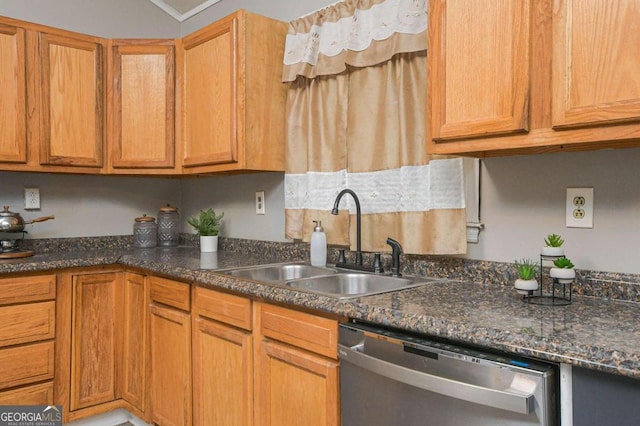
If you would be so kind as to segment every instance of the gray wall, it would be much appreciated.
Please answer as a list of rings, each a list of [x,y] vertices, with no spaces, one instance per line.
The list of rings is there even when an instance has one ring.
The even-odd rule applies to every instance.
[[[536,257],[546,235],[552,232],[564,235],[567,254],[579,268],[607,271],[639,273],[640,211],[640,149],[585,152],[499,158],[483,160],[481,217],[487,228],[481,233],[479,244],[469,246],[469,258],[509,262],[522,257]],[[184,232],[192,232],[185,222],[188,216],[207,206],[226,213],[222,234],[230,237],[276,240],[284,240],[283,179],[280,173],[228,176],[177,180],[167,179],[0,173],[0,202],[30,218],[52,213],[57,215],[57,220],[32,226],[29,236],[38,238],[85,235],[110,235],[131,233],[133,218],[144,212],[155,214],[160,206],[170,202],[180,206]],[[170,37],[191,32],[240,8],[287,21],[333,3],[326,0],[224,0],[179,25],[176,21],[146,0],[24,0],[0,2],[0,15],[8,16],[107,37]],[[564,226],[566,186],[594,186],[594,229],[569,229]],[[42,194],[42,211],[25,213],[22,208],[22,187],[28,185],[40,186]],[[265,189],[267,201],[267,215],[256,216],[254,210],[254,192]]]

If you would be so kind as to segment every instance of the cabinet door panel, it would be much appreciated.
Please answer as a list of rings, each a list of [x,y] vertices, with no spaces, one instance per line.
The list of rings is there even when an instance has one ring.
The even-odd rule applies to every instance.
[[[147,316],[147,294],[144,275],[130,273],[126,273],[124,277],[123,326],[123,336],[122,381],[122,397],[127,401],[144,413],[146,408],[147,385],[146,378],[147,357],[148,351]]]
[[[113,103],[112,107],[113,121],[112,132],[113,144],[112,151],[114,168],[172,168],[175,164],[174,118],[175,76],[175,50],[173,45],[161,45],[137,43],[130,41],[116,41],[113,50]]]
[[[556,0],[554,9],[553,104],[553,126],[559,128],[629,121],[640,121],[640,84],[637,84],[640,71],[640,33],[637,29],[637,24],[640,20],[640,8],[636,0]]]
[[[2,88],[2,96],[0,96],[0,126],[2,130],[0,134],[0,162],[26,163],[27,159],[26,130],[27,117],[26,98],[25,32],[23,28],[0,24],[0,69],[0,88]]]
[[[256,425],[288,425],[323,426],[339,424],[338,394],[339,390],[338,377],[338,362],[271,341],[262,341],[261,345],[256,396],[257,405],[256,416]]]
[[[196,37],[187,37],[184,41],[184,78],[183,103],[184,125],[183,129],[184,147],[183,166],[187,167],[236,162],[238,157],[237,148],[237,124],[236,120],[237,76],[238,59],[237,54],[237,19],[231,19],[210,27],[207,31],[198,33]],[[202,74],[206,69],[206,79]]]
[[[150,308],[151,397],[151,413],[152,421],[161,425],[186,426],[191,424],[192,403],[191,390],[191,329],[190,314],[151,304]]]
[[[116,326],[117,286],[119,274],[115,273],[80,275],[73,277],[73,306],[72,321],[73,325],[72,338],[71,398],[70,405],[71,411],[114,400],[116,395],[115,386],[115,354],[117,342],[116,335]]]
[[[101,167],[103,159],[104,110],[102,45],[97,42],[65,36],[40,33],[42,109],[41,138],[41,164],[75,166]]]
[[[252,337],[250,332],[243,331],[215,322],[196,318],[193,323],[194,413],[194,425],[213,426],[251,425],[253,416],[253,398]]]
[[[431,2],[430,41],[430,68],[432,137],[436,140],[452,139],[477,136],[526,132],[529,127],[528,111],[530,63],[530,33],[529,0],[479,0],[471,2],[463,0],[438,0]]]

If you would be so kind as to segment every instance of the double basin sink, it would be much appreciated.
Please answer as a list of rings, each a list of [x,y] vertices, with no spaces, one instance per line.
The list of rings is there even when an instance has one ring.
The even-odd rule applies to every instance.
[[[323,267],[317,267],[305,264],[295,263],[281,263],[232,269],[218,272],[235,277],[294,289],[336,298],[343,299],[366,296],[415,287],[439,280],[431,278],[398,277]]]

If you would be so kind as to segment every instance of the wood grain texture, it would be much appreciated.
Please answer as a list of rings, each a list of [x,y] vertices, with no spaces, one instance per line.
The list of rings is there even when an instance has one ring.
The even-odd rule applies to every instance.
[[[0,308],[0,338],[0,347],[49,339],[53,339],[55,335],[55,301],[49,301],[47,302],[35,303],[7,306]]]
[[[53,382],[46,382],[39,384],[18,388],[8,391],[0,392],[0,405],[53,405],[53,391],[54,389]]]
[[[246,298],[229,294],[196,286],[193,291],[194,305],[194,314],[247,330],[251,330],[252,324],[251,299]]]
[[[46,275],[20,276],[0,279],[0,305],[4,305],[29,302],[37,301],[54,300],[56,296],[56,275],[51,274]]]
[[[117,297],[120,277],[119,273],[98,273],[94,274],[73,276],[73,295],[71,357],[71,391],[70,410],[72,411],[115,400],[116,394],[116,380],[115,376],[117,335],[116,320],[118,301]]]
[[[127,272],[124,276],[123,327],[123,354],[119,360],[121,364],[121,379],[122,397],[142,413],[146,413],[147,399],[147,361],[149,352],[148,337],[148,323],[147,319],[148,293],[146,286],[146,279],[144,275]]]
[[[428,153],[433,154],[458,154],[482,157],[547,153],[554,152],[637,147],[640,140],[638,92],[640,77],[640,60],[635,52],[639,44],[636,32],[629,33],[629,22],[637,20],[637,3],[632,1],[611,2],[596,0],[582,2],[570,0],[530,0],[531,60],[529,106],[529,131],[522,133],[468,137],[463,135],[446,140],[428,139]],[[430,16],[429,49],[429,81],[434,82],[449,78],[433,67],[433,62],[444,53],[445,47],[438,42],[442,30],[440,1],[436,1]],[[435,98],[444,96],[436,84],[428,93],[427,123],[433,135],[435,123],[432,119]],[[488,42],[483,49],[493,49],[493,42]],[[627,33],[623,43],[620,38],[622,33]],[[469,98],[469,103],[483,100]]]
[[[205,426],[248,426],[253,424],[253,355],[252,336],[250,332],[240,330],[223,324],[198,317],[193,318],[193,371],[194,425]]]
[[[151,276],[149,277],[150,297],[150,301],[156,303],[162,304],[186,311],[190,311],[190,288],[189,284],[179,282],[159,277]]]
[[[39,343],[5,349],[0,350],[0,389],[4,389],[20,385],[53,379],[54,375],[54,341]]]
[[[0,88],[2,88],[2,95],[0,99],[0,121],[2,128],[0,135],[0,162],[21,163],[27,163],[27,126],[26,85],[26,46],[25,29],[20,27],[0,23],[0,66]]]
[[[554,9],[553,82],[554,95],[553,102],[553,126],[557,128],[612,123],[624,121],[640,121],[640,54],[640,33],[637,29],[637,24],[640,19],[640,9],[637,2],[632,0],[609,1],[605,0],[556,0]]]
[[[337,359],[338,321],[268,304],[260,304],[259,309],[261,332],[263,336],[283,342],[330,358]]]
[[[103,164],[104,124],[104,86],[103,41],[88,37],[40,33],[40,57],[42,122],[40,130],[41,164],[50,165],[80,166],[101,168]]]
[[[256,371],[256,404],[255,425],[339,425],[339,399],[338,362],[273,341],[262,341],[259,347],[260,369]]]
[[[175,174],[175,48],[172,40],[113,40],[111,48],[109,98],[110,130],[109,134],[111,161],[112,169],[126,169],[130,173],[140,169],[145,173],[150,173],[146,169],[168,169]]]
[[[151,403],[151,420],[159,425],[168,426],[187,426],[192,424],[192,383],[191,360],[191,325],[190,314],[162,306],[151,304],[149,308],[150,318],[150,381]]]

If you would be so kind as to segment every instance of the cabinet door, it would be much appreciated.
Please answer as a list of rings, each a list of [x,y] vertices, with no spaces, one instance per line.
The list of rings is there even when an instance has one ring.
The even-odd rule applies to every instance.
[[[123,353],[121,375],[122,397],[136,408],[144,413],[146,409],[147,386],[146,377],[146,372],[148,348],[147,319],[147,301],[146,280],[144,275],[131,273],[125,273],[124,277],[123,306]]]
[[[640,9],[636,0],[555,0],[553,30],[553,127],[561,128],[631,121],[640,121],[640,34],[636,26],[640,19]]]
[[[530,79],[530,0],[435,0],[430,3],[430,61],[430,109],[431,137],[437,141],[461,138],[525,132],[529,127],[528,106]]]
[[[237,70],[239,59],[237,40],[238,36],[238,18],[223,20],[183,39],[182,113],[182,133],[184,149],[183,166],[187,167],[238,162],[237,138],[237,122],[236,118],[238,81]]]
[[[103,161],[104,123],[103,62],[102,41],[93,37],[76,35],[64,35],[40,33],[40,56],[41,112],[40,133],[41,153],[40,163],[47,165],[102,167]]]
[[[288,425],[323,426],[339,424],[339,403],[338,362],[275,342],[267,340],[260,343],[259,363],[256,367],[256,410],[255,415],[256,425]]]
[[[173,168],[175,164],[174,118],[175,80],[175,49],[172,41],[151,41],[115,40],[112,50],[111,73],[112,95],[110,136],[111,144],[112,165],[113,169],[127,169],[129,173],[134,169]]]
[[[0,24],[0,69],[0,87],[2,91],[0,98],[0,148],[0,162],[26,163],[27,159],[27,135],[26,80],[25,47],[25,29],[9,25]]]
[[[152,304],[150,304],[150,320],[151,408],[151,420],[159,425],[186,426],[191,425],[192,411],[191,382],[191,328],[190,315],[184,312]]]
[[[117,337],[116,331],[117,309],[119,305],[117,298],[120,274],[116,273],[96,273],[98,274],[78,275],[73,277],[73,295],[71,353],[71,396],[70,407],[72,411],[110,401],[116,398],[115,378]]]
[[[199,317],[193,319],[193,361],[194,393],[194,425],[205,426],[214,426],[251,425],[253,416],[253,398],[252,337],[250,332],[240,330],[212,321],[205,320]]]

